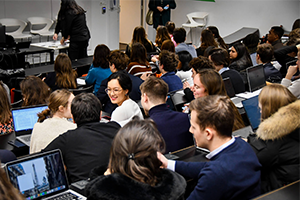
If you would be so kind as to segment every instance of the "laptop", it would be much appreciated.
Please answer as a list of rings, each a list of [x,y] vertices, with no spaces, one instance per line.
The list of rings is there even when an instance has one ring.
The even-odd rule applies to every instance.
[[[246,69],[246,72],[248,81],[249,91],[252,92],[253,92],[262,88],[265,86],[266,86],[266,82],[265,78],[264,69],[262,64],[254,66],[253,66]]]
[[[223,80],[227,94],[231,99],[231,100],[235,105],[238,108],[242,108],[243,106],[241,102],[246,99],[239,97],[237,97],[235,93],[234,88],[231,81],[229,77],[225,78]]]
[[[67,195],[75,197],[71,199],[76,199],[83,200],[87,198],[74,191],[69,188],[67,177],[62,157],[60,150],[57,149],[55,150],[42,153],[32,154],[27,157],[10,162],[5,165],[5,170],[8,178],[15,188],[16,188],[24,195],[26,199],[30,200],[45,199],[52,199]],[[65,198],[59,198],[62,199],[67,199]]]
[[[37,114],[48,108],[48,106],[46,105],[37,105],[35,106],[13,108],[11,109],[14,127],[14,130],[17,137],[16,138],[20,141],[28,146],[30,146],[30,139],[33,128],[35,123],[37,122],[38,118]]]
[[[258,95],[253,97],[252,97],[243,101],[242,102],[243,106],[249,120],[251,128],[252,128],[253,132],[255,132],[259,126],[260,122],[261,115],[260,110],[258,104]]]

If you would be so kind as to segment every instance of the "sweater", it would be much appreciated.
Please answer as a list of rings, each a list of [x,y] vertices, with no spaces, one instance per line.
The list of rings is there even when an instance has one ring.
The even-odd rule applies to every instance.
[[[183,87],[183,85],[180,79],[176,74],[175,76],[175,72],[168,72],[164,74],[160,77],[168,84],[169,90],[168,92],[170,92],[182,89]]]
[[[109,67],[105,69],[100,67],[102,66],[96,67],[95,68],[93,64],[91,64],[90,68],[86,77],[85,81],[87,85],[91,85],[94,84],[94,89],[93,93],[96,95],[100,86],[102,81],[110,76],[112,73]]]

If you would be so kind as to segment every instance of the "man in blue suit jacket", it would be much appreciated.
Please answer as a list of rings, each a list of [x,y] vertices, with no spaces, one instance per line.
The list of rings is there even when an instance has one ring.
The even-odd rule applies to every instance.
[[[211,162],[197,162],[189,163],[187,162],[167,160],[162,154],[158,153],[158,157],[162,162],[164,167],[175,171],[188,178],[198,179],[198,183],[188,198],[188,200],[212,199],[237,200],[254,198],[260,194],[260,170],[261,166],[254,152],[248,144],[240,138],[236,138],[232,136],[232,130],[234,118],[234,112],[229,97],[213,95],[196,99],[190,103],[191,117],[191,123],[190,132],[194,134],[197,146],[208,149],[211,152],[206,156]]]

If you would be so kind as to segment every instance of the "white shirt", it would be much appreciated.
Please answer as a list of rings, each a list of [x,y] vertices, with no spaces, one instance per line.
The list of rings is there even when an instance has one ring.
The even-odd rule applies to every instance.
[[[191,76],[192,76],[192,69],[191,69],[187,71],[177,71],[176,75],[181,79],[182,82],[185,78],[186,80],[189,84],[190,86],[194,85],[193,80]]]

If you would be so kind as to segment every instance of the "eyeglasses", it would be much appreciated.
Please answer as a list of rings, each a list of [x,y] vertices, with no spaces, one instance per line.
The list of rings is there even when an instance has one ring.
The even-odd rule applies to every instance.
[[[122,91],[122,89],[111,89],[107,88],[106,87],[105,92],[108,94],[114,92],[112,93],[116,94]]]

